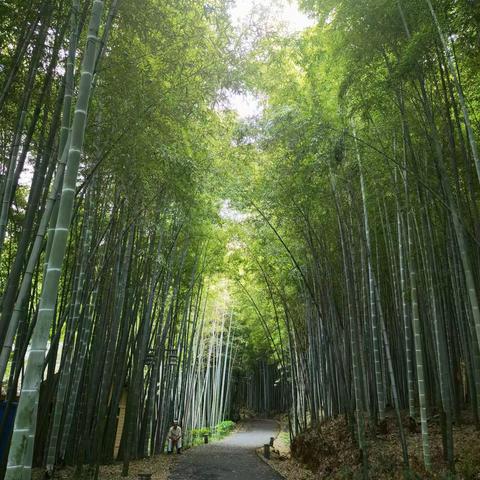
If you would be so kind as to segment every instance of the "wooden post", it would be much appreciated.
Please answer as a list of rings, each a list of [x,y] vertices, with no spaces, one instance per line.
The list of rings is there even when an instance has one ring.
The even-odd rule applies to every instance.
[[[264,456],[266,459],[270,459],[270,444],[264,444]]]
[[[204,443],[207,444],[208,444],[208,434],[204,434],[203,436],[204,440]]]
[[[122,438],[125,421],[125,417],[127,398],[128,393],[125,387],[122,391],[119,407],[119,411],[118,415],[116,435],[115,439],[114,452],[114,458],[117,459],[120,448],[121,438]]]

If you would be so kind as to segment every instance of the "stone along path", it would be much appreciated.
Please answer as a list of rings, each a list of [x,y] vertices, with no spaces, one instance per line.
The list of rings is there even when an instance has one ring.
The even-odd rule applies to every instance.
[[[180,457],[169,478],[171,480],[278,480],[282,478],[261,460],[257,456],[255,450],[269,442],[270,437],[276,436],[278,430],[276,422],[271,420],[253,420],[244,424],[246,430],[232,434],[223,440],[206,445],[202,445],[188,450]]]

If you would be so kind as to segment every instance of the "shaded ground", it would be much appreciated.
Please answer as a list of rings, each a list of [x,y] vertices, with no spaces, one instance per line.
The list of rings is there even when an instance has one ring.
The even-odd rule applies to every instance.
[[[99,480],[138,480],[138,474],[143,473],[152,473],[152,480],[167,480],[169,472],[176,459],[166,455],[158,455],[144,459],[131,461],[128,477],[121,477],[122,465],[121,461],[111,465],[105,465],[100,467]],[[75,469],[71,467],[70,467],[55,470],[55,479],[62,480],[73,480],[75,473]],[[32,480],[44,480],[44,469],[38,468],[33,470]],[[94,478],[89,475],[87,467],[85,467],[85,478]]]
[[[293,440],[291,456],[284,451],[288,445],[279,445],[284,435],[280,435],[276,442],[270,465],[289,480],[345,480],[358,478],[361,467],[361,461],[356,444],[344,417],[326,420],[318,429],[311,428]],[[369,475],[372,480],[403,480],[402,456],[398,436],[398,429],[394,419],[390,414],[382,430],[367,425],[367,440],[369,460]],[[429,422],[429,433],[433,472],[427,473],[423,466],[422,443],[419,425],[413,424],[404,418],[404,428],[407,439],[411,469],[419,480],[442,480],[446,478],[446,467],[442,453],[442,440],[438,417],[432,416]],[[474,425],[469,412],[463,412],[462,418],[454,427],[455,456],[457,480],[480,480],[480,436]]]
[[[277,480],[282,478],[267,465],[258,458],[255,452],[256,448],[269,442],[270,437],[276,436],[278,430],[276,421],[270,420],[250,420],[244,424],[244,429],[229,436],[221,441],[193,448],[178,458],[178,462],[169,476],[169,480]]]

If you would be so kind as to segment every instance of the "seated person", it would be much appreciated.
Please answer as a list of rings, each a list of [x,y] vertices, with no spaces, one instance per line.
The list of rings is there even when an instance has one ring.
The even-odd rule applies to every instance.
[[[182,429],[178,424],[178,420],[174,420],[168,432],[168,454],[171,454],[173,451],[174,445],[177,453],[181,455],[182,441]]]

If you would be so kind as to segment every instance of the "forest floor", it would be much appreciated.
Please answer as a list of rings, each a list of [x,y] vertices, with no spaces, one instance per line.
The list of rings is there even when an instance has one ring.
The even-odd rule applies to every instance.
[[[358,449],[352,439],[352,433],[343,416],[324,422],[319,428],[311,429],[300,435],[290,444],[288,432],[282,432],[275,441],[271,459],[266,462],[288,480],[343,480],[360,478],[361,460]],[[395,419],[389,416],[382,429],[369,429],[367,435],[370,479],[391,480],[403,479],[402,456]],[[442,438],[438,417],[433,417],[429,423],[429,434],[433,473],[427,473],[423,467],[422,442],[419,425],[412,425],[406,416],[404,422],[412,471],[416,474],[411,478],[422,479],[447,479],[447,471],[442,452]],[[454,436],[456,471],[456,480],[480,480],[480,434],[475,428],[470,415],[465,412],[460,423],[454,426]]]
[[[130,462],[129,474],[128,477],[121,477],[122,467],[122,463],[118,462],[111,465],[104,465],[100,467],[99,480],[114,480],[112,479],[138,480],[139,473],[152,473],[152,480],[168,480],[171,469],[175,463],[175,456],[169,456],[161,454],[144,459],[136,460]],[[68,468],[56,469],[54,478],[61,480],[70,480],[75,478],[75,469],[72,467],[66,467]],[[33,469],[32,480],[44,480],[44,469]]]
[[[100,467],[99,480],[117,480],[121,479],[132,480],[138,480],[139,473],[152,473],[152,480],[214,480],[244,480],[248,478],[258,480],[281,480],[280,476],[273,470],[260,461],[255,454],[255,448],[268,442],[270,438],[278,433],[278,422],[271,420],[259,420],[251,418],[239,422],[235,430],[226,437],[220,440],[214,440],[207,445],[199,445],[185,450],[182,456],[174,455],[170,456],[163,454],[144,459],[130,461],[129,477],[121,477],[122,463],[118,462],[111,465],[104,465]],[[70,480],[75,478],[75,467],[70,467],[60,468],[55,471],[54,479],[61,480]],[[38,468],[33,469],[32,480],[44,480],[44,469]],[[92,478],[86,467],[82,478]]]

